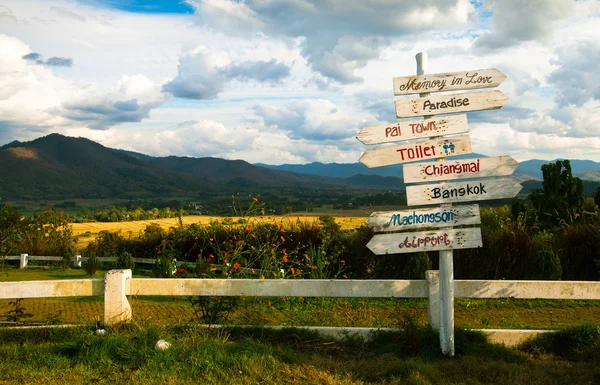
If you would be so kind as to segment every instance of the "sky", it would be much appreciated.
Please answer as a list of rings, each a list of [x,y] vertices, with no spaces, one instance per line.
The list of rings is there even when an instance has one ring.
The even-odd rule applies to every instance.
[[[362,126],[396,122],[393,93],[392,77],[413,75],[416,70],[415,54],[422,51],[428,54],[428,74],[496,68],[508,76],[498,88],[510,98],[501,110],[467,113],[473,152],[490,156],[511,155],[517,160],[566,158],[600,160],[600,3],[596,0],[343,0],[82,0],[76,1],[0,0],[0,145],[16,140],[26,141],[53,133],[88,138],[104,145],[159,156],[219,157],[271,164],[323,162],[356,163],[366,147],[355,138]]]

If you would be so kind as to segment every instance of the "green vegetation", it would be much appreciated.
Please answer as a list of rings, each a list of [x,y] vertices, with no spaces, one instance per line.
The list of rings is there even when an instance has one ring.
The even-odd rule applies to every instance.
[[[295,329],[276,331],[261,329],[207,329],[192,325],[170,326],[157,325],[150,321],[111,330],[105,335],[96,335],[89,328],[0,331],[0,382],[38,384],[90,383],[107,384],[117,383],[178,384],[198,383],[207,384],[296,384],[300,383],[339,384],[454,384],[458,383],[481,384],[583,384],[594,383],[600,375],[597,355],[583,360],[577,355],[567,362],[558,351],[513,350],[487,343],[481,334],[457,329],[456,334],[457,359],[450,360],[440,356],[436,333],[413,325],[407,319],[404,331],[379,334],[372,343],[353,338],[343,341],[330,340],[311,332]],[[168,350],[157,350],[153,347],[160,338],[172,344]]]

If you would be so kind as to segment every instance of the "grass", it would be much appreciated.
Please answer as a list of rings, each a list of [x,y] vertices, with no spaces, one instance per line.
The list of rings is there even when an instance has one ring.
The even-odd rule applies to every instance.
[[[592,384],[600,380],[600,368],[596,359],[568,361],[553,352],[539,355],[488,344],[480,334],[458,330],[456,334],[457,358],[451,359],[440,356],[436,334],[427,329],[409,328],[402,332],[381,334],[372,344],[355,339],[340,342],[323,338],[313,333],[294,329],[271,331],[260,329],[207,329],[192,325],[164,326],[148,322],[110,330],[105,336],[94,335],[90,328],[17,331],[0,331],[0,384],[22,383],[27,384],[110,384],[133,383],[156,384],[397,384]],[[154,350],[154,345],[159,338],[171,342],[171,347],[163,351]]]

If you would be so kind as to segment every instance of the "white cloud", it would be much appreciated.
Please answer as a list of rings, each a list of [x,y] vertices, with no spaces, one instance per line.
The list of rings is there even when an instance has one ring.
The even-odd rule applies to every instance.
[[[209,26],[221,31],[235,34],[260,33],[275,37],[302,38],[302,53],[313,69],[322,75],[343,83],[357,82],[361,79],[353,73],[358,69],[364,67],[369,59],[378,58],[380,45],[387,43],[389,37],[418,35],[441,30],[454,30],[466,25],[475,11],[469,0],[438,0],[427,5],[422,5],[410,0],[392,2],[385,0],[376,0],[368,2],[360,0],[350,0],[342,2],[333,0],[317,1],[302,0],[292,1],[268,0],[251,0],[244,3],[230,0],[189,1],[195,8],[200,24]]]
[[[338,107],[328,100],[302,100],[298,101],[293,101],[281,106],[262,104],[257,105],[252,108],[255,113],[263,119],[264,123],[267,127],[272,127],[284,131],[293,139],[297,139],[301,138],[309,140],[333,140],[351,137],[355,133],[358,123],[356,119],[341,111]]]
[[[486,49],[500,49],[515,45],[521,42],[532,41],[548,42],[552,37],[557,23],[570,16],[575,4],[575,0],[555,0],[551,1],[541,0],[492,0],[485,3],[494,12],[492,20],[492,30],[483,34],[475,41],[475,47]]]
[[[109,92],[91,82],[77,82],[57,76],[46,66],[32,65],[23,57],[32,51],[28,46],[18,39],[4,35],[0,35],[0,74],[0,126],[8,130],[3,135],[10,135],[20,128],[26,127],[38,133],[54,131],[71,127],[81,126],[97,129],[104,129],[122,122],[138,122],[147,117],[150,110],[157,107],[165,101],[168,96],[160,91],[160,87],[142,75],[123,76]]]

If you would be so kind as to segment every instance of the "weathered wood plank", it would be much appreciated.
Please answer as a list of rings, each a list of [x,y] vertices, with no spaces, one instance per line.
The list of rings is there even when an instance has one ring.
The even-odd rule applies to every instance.
[[[256,279],[145,279],[133,278],[131,284],[130,295],[189,296],[259,296],[268,297],[272,296],[303,297],[343,297],[424,298],[428,297],[428,291],[427,281],[421,280],[310,280],[266,279],[262,280]]]
[[[104,294],[104,279],[84,279],[80,280],[57,280],[37,281],[15,282],[0,282],[0,299],[29,298],[60,297],[69,297],[100,296]]]
[[[411,183],[428,182],[461,179],[512,175],[520,163],[509,156],[501,156],[497,157],[486,157],[463,159],[457,160],[455,159],[444,161],[424,163],[415,163],[409,164],[403,167],[403,175],[405,183]]]
[[[427,251],[447,250],[473,248],[482,247],[482,241],[480,228],[468,228],[464,229],[443,229],[432,231],[415,232],[384,234],[377,234],[370,240],[367,246],[372,252],[378,255]]]
[[[394,146],[389,146],[371,149],[366,150],[359,159],[361,163],[370,168],[402,163],[413,162],[419,160],[432,159],[467,154],[472,153],[470,135],[462,135],[448,138],[438,138],[434,140],[415,142]]]
[[[511,178],[501,178],[497,179],[487,179],[459,182],[406,186],[407,198],[407,204],[410,206],[476,201],[512,198],[522,189],[521,185]]]
[[[496,69],[481,69],[479,70],[474,70],[457,72],[417,75],[393,78],[394,95],[397,96],[411,94],[431,92],[438,92],[462,90],[497,87],[506,79],[506,75]]]
[[[432,119],[405,121],[363,127],[356,138],[364,144],[369,145],[385,143],[436,136],[464,133],[469,131],[466,114],[443,117]]]
[[[422,228],[445,227],[464,225],[473,225],[481,223],[479,205],[462,205],[464,206],[424,208],[411,210],[395,211],[375,212],[370,215],[366,222],[367,226],[371,228],[374,232],[387,232]]]
[[[424,115],[446,114],[462,112],[486,110],[497,109],[501,108],[509,98],[499,90],[491,91],[431,96],[419,98],[395,100],[396,114],[397,118],[405,118]]]

